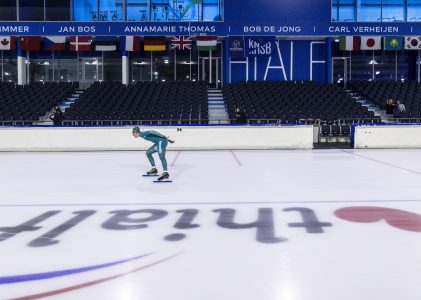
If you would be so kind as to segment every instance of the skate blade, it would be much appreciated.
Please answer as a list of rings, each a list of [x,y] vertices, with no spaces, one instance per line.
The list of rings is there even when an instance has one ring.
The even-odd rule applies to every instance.
[[[158,180],[152,181],[155,183],[172,183],[172,180],[169,180],[168,179],[159,181]]]
[[[155,174],[145,174],[141,176],[145,177],[159,177],[159,175]]]

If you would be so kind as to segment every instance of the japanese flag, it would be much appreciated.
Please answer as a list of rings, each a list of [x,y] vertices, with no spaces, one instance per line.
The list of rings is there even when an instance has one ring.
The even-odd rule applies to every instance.
[[[362,37],[361,38],[361,50],[381,50],[381,45],[382,45],[380,36],[364,36]]]

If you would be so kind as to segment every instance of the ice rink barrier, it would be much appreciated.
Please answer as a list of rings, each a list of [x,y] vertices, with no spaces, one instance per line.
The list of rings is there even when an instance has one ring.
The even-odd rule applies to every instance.
[[[290,126],[169,126],[139,126],[144,130],[155,130],[173,139],[177,142],[170,145],[167,150],[259,150],[282,149],[313,149],[313,125],[292,125]],[[110,151],[133,150],[144,150],[150,147],[152,143],[139,139],[135,139],[131,132],[133,126],[124,126],[120,127],[0,127],[0,151]]]
[[[416,149],[421,148],[421,124],[372,124],[368,125],[353,125],[352,132],[352,137],[353,147],[357,149],[366,149],[370,148],[375,149]]]

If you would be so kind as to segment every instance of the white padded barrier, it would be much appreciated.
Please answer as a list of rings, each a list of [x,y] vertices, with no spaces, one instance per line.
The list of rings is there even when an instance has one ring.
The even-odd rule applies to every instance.
[[[404,149],[417,148],[421,148],[421,124],[400,124],[392,125],[386,124],[388,125],[359,125],[354,127],[353,139],[354,141],[354,148],[364,149],[369,148],[381,149],[382,148],[386,149],[399,148]]]
[[[229,150],[252,149],[313,149],[313,126],[303,126],[195,126],[175,127],[171,126],[155,127],[142,127],[146,130],[155,130],[173,139],[177,142],[169,146],[168,150]],[[52,127],[42,128],[38,127],[26,128],[17,128],[8,127],[0,129],[0,151],[96,151],[119,150],[144,150],[151,146],[151,143],[140,139],[135,139],[131,134],[132,127]]]

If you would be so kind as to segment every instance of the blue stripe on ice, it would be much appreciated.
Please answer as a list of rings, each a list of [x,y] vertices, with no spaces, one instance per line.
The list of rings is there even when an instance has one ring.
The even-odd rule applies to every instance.
[[[121,264],[139,259],[147,256],[153,253],[149,253],[143,255],[130,258],[113,262],[85,267],[65,270],[54,271],[50,272],[30,274],[1,277],[0,278],[0,284],[9,284],[23,282],[41,280],[71,275],[90,271],[109,267]]]

